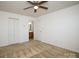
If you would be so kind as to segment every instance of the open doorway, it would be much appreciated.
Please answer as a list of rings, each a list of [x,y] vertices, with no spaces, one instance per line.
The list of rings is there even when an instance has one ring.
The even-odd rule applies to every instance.
[[[30,21],[29,24],[29,40],[34,40],[34,25],[33,21]]]

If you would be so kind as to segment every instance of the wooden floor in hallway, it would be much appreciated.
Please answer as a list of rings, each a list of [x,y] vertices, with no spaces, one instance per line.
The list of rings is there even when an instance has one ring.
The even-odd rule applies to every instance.
[[[75,52],[74,52],[61,48],[48,44],[42,42],[37,40],[30,40],[32,41],[21,43],[15,44],[3,47],[0,47],[0,58],[74,58],[79,57],[79,54]]]

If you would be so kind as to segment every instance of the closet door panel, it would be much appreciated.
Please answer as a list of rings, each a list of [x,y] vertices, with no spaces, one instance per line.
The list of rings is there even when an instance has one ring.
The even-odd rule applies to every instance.
[[[14,23],[14,37],[15,43],[18,43],[20,40],[19,41],[20,37],[20,33],[19,28],[20,30],[19,25],[19,20],[15,20]]]

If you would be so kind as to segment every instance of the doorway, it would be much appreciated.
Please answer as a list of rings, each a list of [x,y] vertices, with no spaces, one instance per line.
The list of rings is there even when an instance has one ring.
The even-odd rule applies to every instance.
[[[32,20],[30,23],[29,21],[29,40],[34,40],[34,24]]]

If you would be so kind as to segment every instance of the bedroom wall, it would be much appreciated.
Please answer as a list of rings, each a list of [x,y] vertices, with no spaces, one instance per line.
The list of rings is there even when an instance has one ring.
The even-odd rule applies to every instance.
[[[28,28],[29,19],[32,19],[32,17],[30,17],[26,16],[13,13],[6,12],[2,11],[0,11],[0,46],[6,46],[7,45],[16,43],[25,42],[29,40],[28,38],[29,26]]]
[[[34,28],[35,34],[34,32],[35,36],[35,39],[38,40],[51,44],[53,44],[53,45],[68,49],[72,50],[73,51],[79,52],[79,45],[78,47],[79,43],[79,4],[77,5],[75,5],[71,7],[67,8],[65,8],[61,10],[54,12],[38,17],[40,18],[35,18],[38,19],[34,22],[35,24],[34,23]]]

